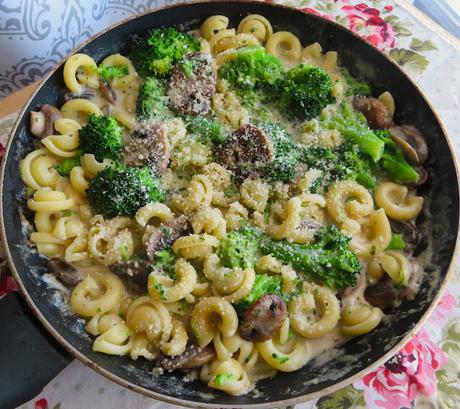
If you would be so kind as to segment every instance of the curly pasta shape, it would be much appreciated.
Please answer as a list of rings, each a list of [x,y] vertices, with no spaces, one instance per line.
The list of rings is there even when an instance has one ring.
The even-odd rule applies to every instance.
[[[183,259],[178,259],[174,265],[175,279],[173,280],[165,275],[160,275],[153,272],[149,275],[148,282],[148,291],[151,297],[156,300],[160,300],[169,303],[176,302],[188,296],[193,290],[197,282],[197,275],[194,267]]]
[[[135,217],[136,222],[142,227],[146,227],[149,222],[153,219],[158,219],[162,222],[167,222],[171,221],[174,217],[174,215],[171,210],[167,206],[162,203],[156,202],[151,202],[142,207],[136,212]]]
[[[173,251],[177,254],[184,258],[189,259],[197,259],[202,260],[212,252],[213,252],[213,248],[217,247],[219,245],[219,241],[216,237],[206,234],[193,234],[181,237],[175,241],[172,247]]]
[[[365,216],[370,215],[374,208],[374,203],[371,194],[361,185],[354,181],[348,180],[337,182],[330,188],[326,195],[327,209],[329,214],[342,228],[351,233],[356,232],[360,230],[360,226],[357,220]]]
[[[56,237],[51,233],[47,232],[33,232],[30,237],[30,241],[35,244],[38,252],[43,255],[49,257],[57,257],[62,255],[64,248],[65,243],[61,240]]]
[[[97,65],[91,57],[85,54],[77,53],[68,58],[64,66],[63,76],[65,84],[70,91],[78,94],[82,93],[84,86],[87,85],[93,88],[99,88],[99,82],[97,74]],[[79,73],[79,70],[83,70],[83,73]]]
[[[93,154],[84,154],[81,159],[81,165],[85,172],[85,176],[90,179],[91,179],[97,174],[103,170],[109,167],[114,167],[115,163],[109,159],[105,159],[101,162],[97,161],[97,160]]]
[[[406,257],[402,253],[394,251],[385,251],[383,255],[380,257],[380,261],[379,263],[382,269],[388,274],[395,285],[400,286],[407,286],[410,276],[409,262]]]
[[[303,288],[305,292],[295,298],[289,303],[288,308],[291,325],[297,333],[307,338],[316,338],[321,337],[335,328],[340,318],[340,305],[338,300],[332,291],[328,288],[312,283]]]
[[[285,203],[283,214],[284,218],[282,224],[270,224],[267,229],[267,233],[272,237],[278,240],[285,239],[289,239],[296,243],[307,243],[313,240],[314,236],[314,231],[310,229],[302,228],[302,223],[305,216],[310,216],[306,218],[320,217],[322,222],[324,222],[324,216],[321,215],[322,208],[326,207],[326,202],[323,196],[315,194],[304,194],[290,199]]]
[[[251,290],[255,281],[255,272],[251,267],[244,270],[237,269],[231,270],[223,269],[219,269],[212,281],[212,288],[214,295],[219,296],[223,299],[233,303],[244,298]]]
[[[69,177],[71,185],[76,191],[83,195],[86,195],[86,191],[89,187],[89,181],[85,178],[85,174],[84,169],[80,166],[76,166],[74,167],[73,167],[70,173]]]
[[[280,31],[271,35],[268,39],[266,43],[266,51],[281,59],[287,60],[291,62],[298,62],[300,59],[302,48],[301,44],[298,38],[292,33],[288,31]]]
[[[116,355],[120,356],[127,355],[130,351],[134,343],[131,333],[127,325],[123,322],[109,328],[95,339],[92,349],[96,352],[100,352],[111,355]]]
[[[107,221],[102,220],[91,227],[88,233],[88,251],[92,258],[105,265],[112,265],[124,258],[128,258],[134,253],[134,239],[132,233],[128,228],[133,224],[129,218],[119,216]]]
[[[248,375],[239,362],[233,359],[231,359],[224,361],[217,361],[216,364],[212,365],[211,374],[212,378],[208,381],[208,386],[212,388],[221,390],[231,395],[241,395],[246,393],[251,389],[251,384]]]
[[[269,185],[261,180],[247,179],[242,183],[240,188],[241,200],[245,206],[259,212],[263,212],[266,206],[269,196]]]
[[[231,203],[225,215],[225,219],[227,224],[227,230],[230,231],[238,229],[243,222],[248,219],[249,214],[248,210],[239,202],[237,201],[232,203]]]
[[[78,152],[79,140],[78,132],[81,127],[79,123],[71,119],[65,118],[59,118],[54,123],[54,127],[60,134],[47,136],[42,140],[42,144],[52,153],[57,156],[66,158],[75,156]]]
[[[201,28],[201,34],[204,39],[208,41],[215,35],[219,32],[228,28],[229,22],[229,18],[225,16],[221,15],[214,15],[209,17],[202,23]]]
[[[34,193],[33,198],[29,199],[27,203],[29,208],[30,209],[36,212],[57,212],[71,209],[75,206],[75,202],[73,198],[69,198],[62,192],[52,190],[48,187],[44,187],[39,189]]]
[[[197,339],[200,347],[203,348],[210,343],[219,331],[225,337],[230,337],[236,334],[238,326],[238,318],[235,310],[230,302],[219,297],[210,297],[199,300],[192,311],[191,324],[193,332]]]
[[[73,290],[70,297],[70,305],[73,311],[77,314],[84,317],[93,317],[98,314],[103,314],[110,311],[116,311],[119,304],[125,292],[124,286],[119,278],[113,273],[106,271],[94,272],[83,279]]]
[[[305,61],[310,62],[313,60],[315,60],[319,59],[322,55],[323,50],[321,46],[318,42],[315,42],[305,47],[302,51],[302,61]]]
[[[211,208],[203,207],[193,216],[191,222],[193,230],[196,234],[203,232],[210,235],[214,236],[220,240],[226,235],[226,221],[223,216],[221,211],[216,208]]]
[[[222,337],[219,332],[213,339],[213,344],[218,360],[223,361],[231,359],[233,356],[245,370],[251,368],[256,364],[258,357],[258,352],[253,342],[250,342],[243,339],[237,334],[230,337]]]
[[[230,39],[236,36],[236,29],[224,29],[213,35],[208,41],[211,49],[211,54],[216,55],[220,53],[216,51],[216,46],[222,41],[226,39]]]
[[[250,14],[241,20],[238,26],[237,33],[244,33],[251,34],[257,38],[262,44],[266,43],[268,39],[273,33],[273,29],[271,23],[264,16],[256,14]]]
[[[175,195],[172,199],[172,204],[185,213],[191,213],[201,207],[209,207],[213,197],[213,187],[211,182],[207,176],[203,175],[194,175],[189,183],[184,195]]]
[[[268,365],[282,372],[292,372],[301,368],[310,360],[310,351],[307,342],[302,337],[296,336],[284,344],[279,344],[274,338],[267,341],[255,344],[260,355]]]
[[[159,351],[157,347],[152,345],[149,341],[147,337],[144,333],[139,333],[132,336],[133,340],[133,344],[130,350],[129,355],[131,359],[136,360],[140,357],[142,357],[150,361],[152,361],[158,357]]]
[[[126,321],[130,329],[136,333],[143,333],[152,344],[164,345],[170,341],[173,328],[172,319],[170,314],[164,304],[159,301],[154,300],[147,296],[141,296],[133,301],[129,306],[126,312]]]
[[[424,201],[423,197],[415,196],[408,196],[408,189],[406,186],[390,182],[385,182],[378,185],[375,192],[375,199],[378,206],[384,209],[386,214],[394,220],[408,221],[416,218],[422,209]]]
[[[107,67],[118,66],[126,66],[128,70],[127,74],[121,77],[116,77],[111,80],[111,87],[118,89],[126,89],[130,87],[137,88],[138,84],[138,76],[136,71],[132,63],[128,58],[117,53],[110,55],[103,60],[101,64]]]
[[[214,43],[214,47],[210,49],[216,54],[214,55],[218,55],[228,50],[237,50],[244,47],[254,47],[260,45],[259,41],[254,35],[245,33],[241,33],[233,36],[226,36],[222,38],[218,41]]]
[[[351,250],[357,253],[361,257],[368,258],[382,254],[383,252],[388,246],[391,240],[391,227],[388,218],[383,209],[378,209],[372,213],[368,219],[361,225],[361,232],[353,235],[349,245]]]
[[[56,170],[55,167],[58,163],[57,159],[50,155],[50,152],[45,149],[37,149],[28,154],[24,159],[20,161],[20,168],[21,178],[28,187],[37,190],[44,187],[54,187],[59,179],[59,175]]]
[[[67,118],[73,119],[77,118],[79,114],[94,114],[98,116],[102,115],[101,109],[93,102],[86,99],[82,99],[76,98],[78,99],[73,99],[68,101],[61,107],[61,111],[64,117]]]
[[[365,334],[371,331],[379,325],[383,317],[383,313],[378,307],[372,307],[362,304],[353,304],[343,307],[341,315],[341,324],[340,329],[345,335],[352,336],[356,336]]]

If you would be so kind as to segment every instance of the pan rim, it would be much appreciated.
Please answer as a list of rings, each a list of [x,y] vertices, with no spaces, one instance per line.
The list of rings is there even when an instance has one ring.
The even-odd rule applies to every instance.
[[[5,244],[5,250],[9,266],[22,294],[32,312],[39,320],[46,329],[72,356],[112,381],[131,390],[157,400],[193,408],[234,408],[236,405],[207,403],[177,398],[159,393],[145,387],[133,383],[103,368],[78,350],[60,334],[58,330],[47,320],[26,290],[11,254],[5,228],[3,203],[4,187],[4,180],[7,160],[12,143],[19,128],[19,124],[25,115],[32,100],[48,80],[65,62],[67,58],[80,50],[88,44],[102,35],[132,20],[167,9],[184,8],[194,4],[215,3],[215,4],[227,2],[226,0],[195,0],[163,7],[137,14],[112,25],[92,36],[82,44],[74,49],[51,70],[40,82],[21,110],[11,131],[5,150],[0,173],[0,235]],[[452,257],[445,276],[438,291],[421,317],[399,342],[374,362],[353,375],[341,381],[317,391],[296,397],[263,403],[245,404],[238,406],[246,408],[277,408],[281,406],[293,405],[322,397],[338,390],[361,378],[388,360],[408,342],[428,319],[446,288],[453,274],[459,258],[460,248],[460,218],[459,218],[456,240]],[[387,55],[338,23],[327,21],[338,29],[352,34],[358,41],[363,42],[389,61],[399,72],[417,91],[432,112],[446,140],[455,169],[457,188],[460,193],[459,163],[453,142],[441,118],[420,86],[396,63]],[[274,8],[302,13],[299,9],[289,6],[250,0],[231,0],[236,3],[253,3],[262,5],[268,8]],[[320,16],[311,15],[314,19],[323,20]]]

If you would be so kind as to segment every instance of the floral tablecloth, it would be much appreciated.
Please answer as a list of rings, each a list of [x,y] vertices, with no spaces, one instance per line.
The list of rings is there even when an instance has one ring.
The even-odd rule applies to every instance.
[[[323,398],[297,405],[298,409],[314,409],[381,408],[389,409],[408,408],[460,408],[460,275],[457,269],[446,291],[430,319],[406,346],[390,360],[355,383]],[[456,76],[460,65],[460,44],[454,39],[401,0],[368,0],[364,2],[352,0],[284,0],[280,2],[300,8],[305,12],[317,14],[348,27],[388,54],[406,70],[423,88],[441,116],[458,150],[460,150],[460,76]],[[74,361],[47,386],[37,398],[21,407],[31,409],[73,409],[90,408],[115,409],[134,408],[138,409],[169,408],[173,406],[149,399],[116,385],[77,361]],[[120,18],[145,8],[145,2],[134,0],[107,0],[99,2],[103,13],[115,13],[122,10]],[[0,281],[0,297],[16,288],[4,262]],[[0,120],[0,156],[3,152],[8,133],[16,115]],[[158,1],[149,2],[153,7],[164,4]],[[84,6],[80,11],[85,12]]]

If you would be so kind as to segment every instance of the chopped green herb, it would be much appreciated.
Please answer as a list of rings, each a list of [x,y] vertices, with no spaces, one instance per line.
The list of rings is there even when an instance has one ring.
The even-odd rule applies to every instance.
[[[230,373],[223,373],[219,374],[214,377],[214,381],[215,385],[219,386],[223,386],[225,382],[230,380],[234,380],[234,375]]]
[[[394,234],[393,232],[391,239],[391,240],[387,248],[389,250],[402,250],[404,249],[406,245],[404,241],[404,240],[400,234]]]
[[[287,362],[288,360],[289,362],[289,357],[276,354],[277,353],[273,353],[272,356],[273,358],[277,360],[282,364]]]

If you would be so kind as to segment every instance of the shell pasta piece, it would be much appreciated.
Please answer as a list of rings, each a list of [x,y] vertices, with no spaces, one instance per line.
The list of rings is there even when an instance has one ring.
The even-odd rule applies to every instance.
[[[297,63],[300,59],[302,48],[301,44],[298,38],[292,33],[288,31],[280,31],[271,35],[268,39],[266,45],[266,50],[270,53],[279,58],[287,60],[291,62]]]
[[[408,188],[405,186],[390,182],[385,182],[377,186],[375,193],[375,197],[377,205],[385,210],[386,214],[393,219],[397,220],[406,221],[416,218],[420,212],[423,206],[424,198],[417,196],[412,196],[408,195]]]
[[[345,335],[354,336],[362,335],[371,331],[379,325],[383,317],[382,311],[378,308],[365,305],[351,305],[343,307],[341,315],[341,330]]]
[[[192,329],[198,341],[199,346],[203,348],[211,342],[218,332],[227,337],[233,336],[236,332],[238,327],[238,318],[235,310],[230,302],[219,297],[208,297],[200,300],[195,306],[192,313],[191,323]]]

